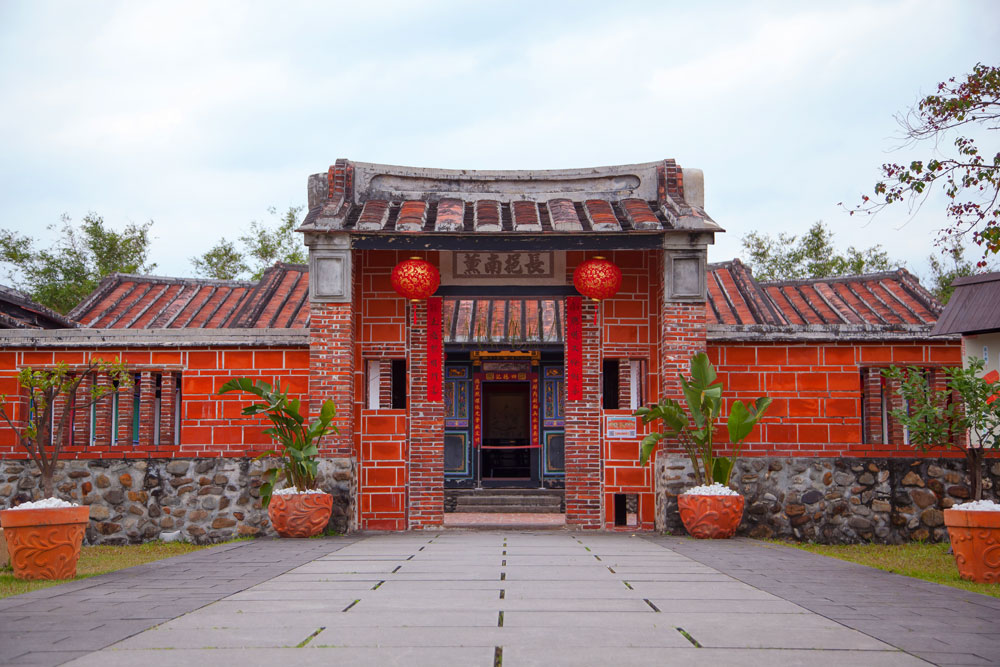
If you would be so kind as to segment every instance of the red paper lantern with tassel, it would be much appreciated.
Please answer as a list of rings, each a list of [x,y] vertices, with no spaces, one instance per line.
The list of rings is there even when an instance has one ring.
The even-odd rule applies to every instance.
[[[426,299],[436,291],[440,283],[440,274],[437,268],[429,262],[419,257],[412,257],[397,264],[391,274],[391,285],[397,293],[413,302]]]
[[[613,297],[620,289],[622,282],[622,272],[615,264],[601,256],[596,256],[579,265],[574,272],[573,282],[576,289],[583,295],[597,301]]]

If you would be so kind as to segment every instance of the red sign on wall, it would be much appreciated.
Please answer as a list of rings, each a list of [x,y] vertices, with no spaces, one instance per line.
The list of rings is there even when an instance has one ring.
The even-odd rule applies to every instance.
[[[442,297],[430,297],[427,301],[427,367],[426,371],[427,389],[427,402],[443,401],[443,363],[442,340]]]
[[[567,297],[566,302],[567,313],[566,318],[566,374],[567,400],[572,401],[582,400],[582,297]]]

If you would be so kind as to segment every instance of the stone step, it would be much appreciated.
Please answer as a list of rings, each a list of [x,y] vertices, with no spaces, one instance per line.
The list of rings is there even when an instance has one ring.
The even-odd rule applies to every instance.
[[[472,506],[485,505],[520,504],[527,505],[560,505],[562,500],[560,497],[544,496],[518,495],[500,496],[488,495],[486,496],[463,496],[456,499],[458,505],[468,505]]]
[[[565,491],[561,489],[525,488],[511,487],[509,488],[460,489],[446,489],[444,495],[458,497],[466,496],[501,495],[522,495],[549,496],[563,498]]]
[[[560,513],[560,508],[559,504],[550,506],[528,505],[507,504],[505,505],[484,505],[457,507],[455,513],[521,513],[544,514],[553,514]]]
[[[560,513],[563,503],[564,491],[560,489],[538,489],[508,488],[506,489],[450,489],[445,492],[445,504],[447,512],[466,513]]]

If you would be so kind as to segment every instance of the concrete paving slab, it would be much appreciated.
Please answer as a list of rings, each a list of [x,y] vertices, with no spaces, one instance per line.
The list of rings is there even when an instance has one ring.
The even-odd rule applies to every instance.
[[[735,648],[834,649],[889,650],[893,648],[862,633],[815,614],[758,614],[751,616],[723,613],[693,615],[676,612],[662,612],[666,622],[675,627],[682,627],[705,648]]]
[[[328,667],[332,665],[349,665],[353,667],[412,667],[454,665],[478,665],[493,667],[493,647],[441,647],[363,648],[316,648],[308,647],[300,649],[222,649],[158,651],[140,650],[114,650],[86,656],[69,663],[75,667],[175,667],[179,665],[212,665],[216,667],[273,667],[277,665],[295,665],[303,667]]]
[[[162,626],[138,634],[115,644],[115,648],[124,649],[177,649],[200,648],[294,647],[306,640],[319,626],[292,627],[271,625],[266,627],[224,627],[166,629]]]
[[[655,665],[681,665],[693,667],[718,667],[722,665],[738,665],[742,667],[774,667],[778,665],[789,667],[842,667],[846,665],[858,665],[866,667],[905,667],[926,666],[926,662],[901,652],[844,651],[822,652],[818,651],[673,648],[668,650],[644,647],[587,648],[561,647],[557,650],[523,647],[505,647],[503,651],[503,667],[578,667],[582,665],[614,665],[618,667],[647,667]]]

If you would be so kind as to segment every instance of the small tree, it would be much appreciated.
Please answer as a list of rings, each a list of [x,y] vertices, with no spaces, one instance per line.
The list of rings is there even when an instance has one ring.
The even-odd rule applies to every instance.
[[[933,389],[924,370],[916,367],[900,368],[894,366],[882,372],[885,377],[899,382],[898,394],[905,400],[905,407],[891,410],[891,415],[908,430],[910,444],[924,451],[938,447],[950,448],[956,446],[963,450],[967,461],[974,500],[982,500],[982,484],[985,449],[996,449],[1000,444],[1000,375],[995,370],[980,378],[985,363],[982,359],[970,358],[966,368],[947,368],[943,370],[946,377],[946,389],[940,390]],[[952,400],[956,394],[960,401]]]
[[[978,127],[984,140],[996,142],[995,132],[1000,128],[1000,67],[977,63],[966,77],[954,77],[937,85],[937,92],[923,97],[913,109],[897,118],[907,145],[929,142],[928,158],[924,160],[913,160],[908,164],[886,163],[881,166],[881,180],[874,185],[874,196],[862,195],[860,203],[849,211],[872,214],[899,202],[908,202],[912,209],[921,205],[936,184],[942,188],[947,198],[945,212],[950,221],[939,233],[938,245],[946,245],[953,237],[971,234],[973,241],[983,249],[983,256],[977,266],[984,267],[990,254],[1000,253],[1000,151],[980,148],[975,137],[969,136],[966,131]],[[945,141],[956,132],[950,153],[942,154]]]
[[[0,396],[0,414],[15,433],[19,443],[27,452],[40,471],[43,491],[46,497],[54,497],[53,480],[56,467],[62,448],[65,430],[75,410],[85,410],[109,393],[132,386],[132,377],[122,362],[107,363],[99,359],[93,359],[83,369],[74,369],[64,363],[46,369],[21,368],[18,377],[19,383],[27,392],[28,416],[21,427],[12,420],[6,406],[8,396]],[[77,391],[82,382],[90,378],[90,392],[81,400]],[[54,417],[54,409],[59,396],[67,398],[58,421]],[[98,384],[96,380],[99,373],[106,373],[111,381],[107,384]]]

